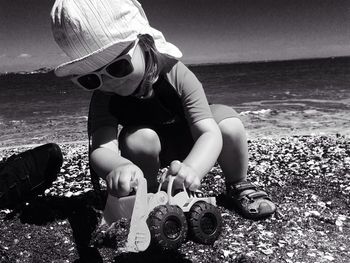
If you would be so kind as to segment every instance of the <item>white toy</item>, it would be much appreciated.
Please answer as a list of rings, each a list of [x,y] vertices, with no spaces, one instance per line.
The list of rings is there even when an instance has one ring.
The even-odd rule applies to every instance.
[[[161,190],[165,179],[165,175],[163,175],[157,193],[147,193],[147,182],[145,178],[138,179],[136,188],[136,195],[119,198],[109,195],[107,201],[103,216],[103,220],[109,225],[122,218],[131,218],[129,232],[126,245],[124,249],[127,252],[138,252],[146,250],[151,243],[162,249],[177,249],[185,240],[188,232],[193,240],[206,244],[211,244],[217,239],[220,234],[222,226],[222,220],[221,215],[216,206],[216,201],[215,197],[198,197],[198,195],[192,192],[189,194],[185,188],[173,196],[173,186],[174,176],[167,176],[168,180],[167,192]]]

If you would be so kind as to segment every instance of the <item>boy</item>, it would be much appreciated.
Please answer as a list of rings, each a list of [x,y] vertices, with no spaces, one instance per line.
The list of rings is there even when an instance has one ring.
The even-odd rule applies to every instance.
[[[131,194],[133,182],[139,177],[146,177],[151,190],[156,186],[156,176],[160,167],[169,166],[168,174],[176,176],[175,182],[179,188],[183,184],[190,190],[198,189],[201,180],[218,160],[226,179],[227,195],[240,214],[250,219],[259,219],[271,215],[276,208],[265,192],[257,190],[254,185],[246,181],[248,158],[247,142],[244,128],[235,111],[225,105],[209,105],[200,82],[188,68],[178,60],[182,55],[178,48],[166,41],[162,33],[151,27],[141,6],[136,0],[57,0],[52,10],[52,27],[55,40],[62,49],[72,60],[56,68],[55,72],[57,76],[71,76],[74,83],[86,90],[93,91],[89,114],[88,134],[92,141],[92,151],[90,157],[90,165],[99,176],[106,180],[108,193],[120,197]],[[117,128],[119,124],[124,126],[119,135]]]

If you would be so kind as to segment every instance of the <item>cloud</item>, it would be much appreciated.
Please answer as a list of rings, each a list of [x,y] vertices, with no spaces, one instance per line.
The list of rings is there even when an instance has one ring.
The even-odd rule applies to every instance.
[[[6,54],[2,54],[1,53],[0,58],[6,57]]]
[[[32,57],[32,55],[24,53],[21,54],[17,57],[20,58],[28,58]]]

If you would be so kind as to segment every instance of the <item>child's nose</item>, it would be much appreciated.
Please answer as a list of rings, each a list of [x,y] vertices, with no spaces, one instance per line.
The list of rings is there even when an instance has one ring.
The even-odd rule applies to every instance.
[[[102,82],[103,81],[107,80],[112,78],[111,77],[104,73],[101,73]]]

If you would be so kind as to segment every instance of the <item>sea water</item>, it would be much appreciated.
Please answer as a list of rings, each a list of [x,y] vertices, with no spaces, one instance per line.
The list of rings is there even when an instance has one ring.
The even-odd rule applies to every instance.
[[[296,134],[350,134],[350,57],[344,58],[334,58],[290,61],[224,64],[189,66],[202,83],[210,103],[221,103],[231,106],[238,112],[246,127],[249,137],[289,136]],[[57,78],[50,72],[43,74],[12,74],[0,75],[0,146],[5,145],[24,137],[30,144],[32,138],[45,138],[44,133],[54,132],[57,137],[61,134],[72,134],[71,138],[77,138],[73,134],[85,133],[89,102],[91,94],[76,87],[66,78]]]
[[[193,69],[203,84],[210,102],[215,103],[223,103],[231,106],[240,114],[250,136],[281,136],[297,134],[327,134],[334,133],[350,135],[350,57],[345,58],[336,58],[305,60],[274,62],[232,64],[197,67]]]

